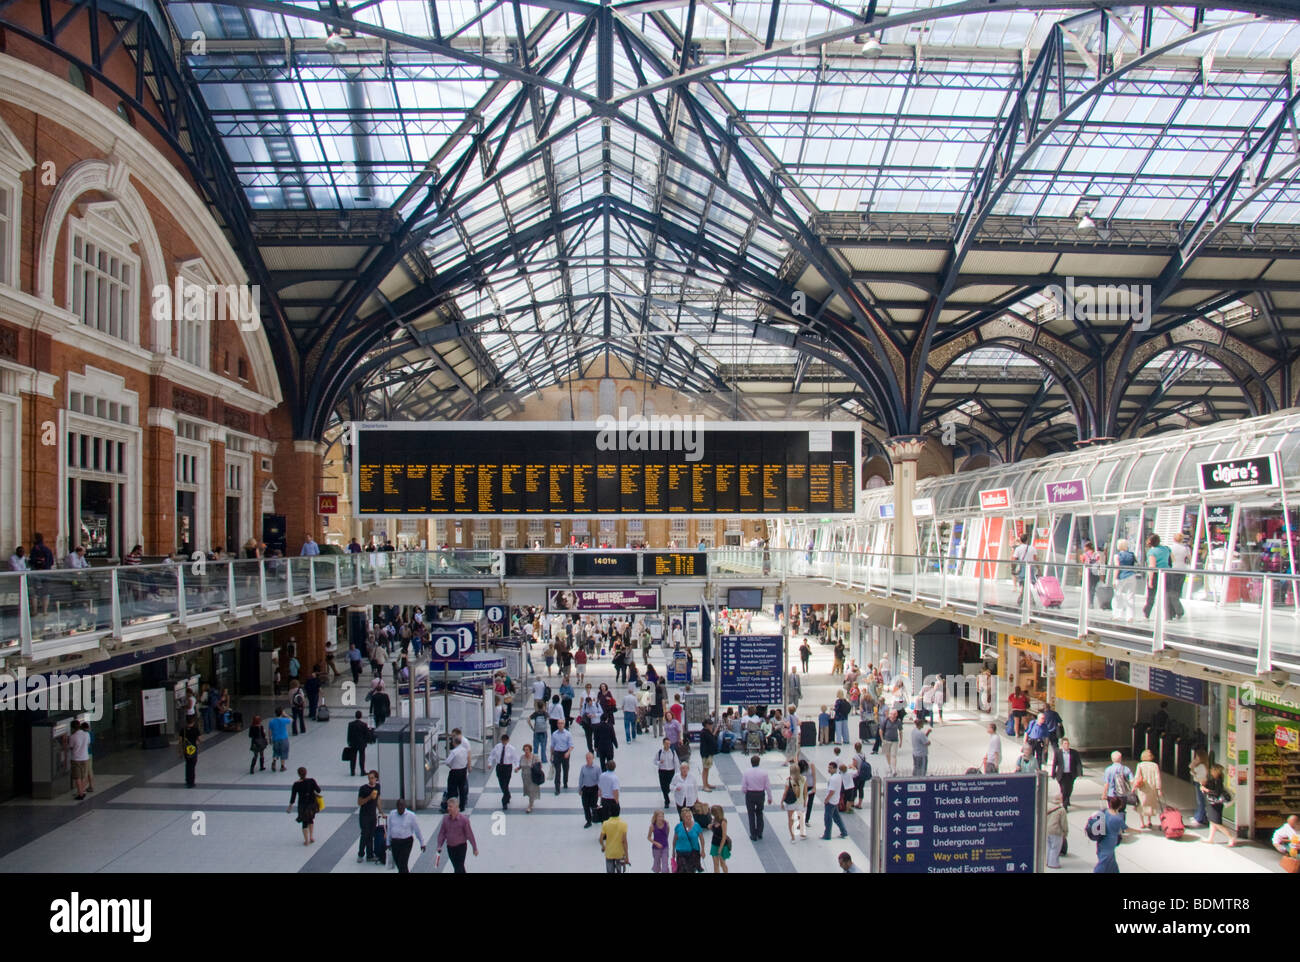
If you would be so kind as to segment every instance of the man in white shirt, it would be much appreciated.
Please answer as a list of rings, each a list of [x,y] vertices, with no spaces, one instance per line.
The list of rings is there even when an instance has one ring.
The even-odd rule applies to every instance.
[[[1272,835],[1271,843],[1275,849],[1284,856],[1291,855],[1290,847],[1296,840],[1300,839],[1300,815],[1292,814],[1280,828]]]
[[[471,760],[469,749],[462,739],[460,729],[453,729],[451,735],[453,746],[446,759],[448,771],[447,784],[442,808],[445,813],[447,800],[456,796],[463,811],[468,805],[468,770]]]
[[[84,800],[86,793],[86,787],[88,780],[90,734],[74,721],[74,729],[68,737],[68,741],[72,766],[72,778],[76,793],[76,800]]]
[[[620,794],[620,783],[615,771],[617,762],[610,760],[605,771],[600,774],[598,781],[600,800],[601,821],[603,821],[606,813],[610,811],[610,803],[618,803]]]
[[[84,546],[78,545],[69,553],[65,561],[65,567],[71,569],[83,569],[91,567],[85,556],[85,550]]]
[[[679,772],[675,774],[670,784],[670,790],[675,804],[680,813],[681,808],[691,808],[695,803],[698,796],[698,781],[690,770],[689,763],[681,763]]]
[[[566,728],[566,722],[562,719],[557,722],[556,730],[551,737],[551,758],[555,780],[555,794],[560,795],[562,785],[567,790],[570,759],[573,747],[572,735]]]
[[[822,840],[831,840],[831,827],[833,823],[838,826],[841,839],[849,836],[838,807],[843,787],[843,777],[836,762],[830,762],[828,767],[829,777],[827,785],[827,793],[824,798],[824,831]]]
[[[1171,570],[1165,577],[1165,589],[1169,605],[1175,618],[1183,617],[1185,613],[1181,603],[1182,590],[1187,576],[1181,572],[1188,568],[1191,554],[1190,548],[1186,545],[1183,532],[1176,532],[1169,545]]]
[[[535,707],[541,709],[545,710],[545,691],[547,686],[544,681],[539,678],[534,681],[532,688]]]
[[[387,822],[388,839],[399,874],[409,874],[408,862],[413,844],[413,838],[418,838],[421,852],[426,851],[426,843],[415,815],[407,809],[405,799],[399,799],[396,803],[396,812],[389,814]]]
[[[763,811],[765,799],[767,804],[773,803],[769,775],[760,769],[760,755],[754,754],[750,758],[751,766],[742,774],[741,787],[745,799],[751,840],[757,841],[762,838],[765,822]]]
[[[318,545],[311,534],[307,534],[300,553],[303,556],[317,556],[321,553]]]
[[[983,761],[983,769],[985,773],[997,773],[1000,767],[1001,759],[1002,742],[995,723],[989,723],[987,730],[989,734],[989,743]]]
[[[495,771],[502,794],[502,809],[507,811],[511,796],[510,783],[514,774],[519,769],[520,757],[519,751],[509,744],[509,734],[501,736],[500,742],[492,750],[489,757],[489,769]]]
[[[634,686],[629,686],[629,690],[623,698],[623,706],[625,734],[625,743],[630,743],[636,739],[636,724],[639,701]]]

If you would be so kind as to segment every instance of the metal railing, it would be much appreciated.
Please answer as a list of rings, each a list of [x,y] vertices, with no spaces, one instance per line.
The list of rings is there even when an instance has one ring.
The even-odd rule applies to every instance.
[[[937,617],[963,615],[986,619],[1012,628],[1031,626],[1086,643],[1089,639],[1156,656],[1162,651],[1199,664],[1259,676],[1277,667],[1300,674],[1300,576],[1262,572],[1171,569],[1061,562],[1033,562],[1028,590],[1023,590],[1024,564],[1009,560],[967,560],[945,556],[732,548],[710,553],[711,572],[726,570],[780,580],[815,579],[872,597],[897,600],[933,610]],[[1059,602],[1045,603],[1041,590],[1043,577],[1054,578],[1061,589]]]
[[[957,559],[948,556],[726,547],[707,551],[710,582],[812,581],[862,594],[862,599],[902,602],[934,612],[935,617],[978,617],[1011,628],[1031,626],[1085,643],[1092,639],[1154,656],[1163,651],[1200,664],[1259,676],[1277,667],[1300,673],[1300,577],[1259,572],[1154,569],[1055,562],[1034,564],[1029,590],[1022,590],[1016,562]],[[0,574],[0,658],[20,655],[38,660],[73,654],[169,631],[174,627],[198,628],[302,605],[312,607],[338,602],[383,584],[467,580],[504,582],[508,571],[512,579],[574,583],[574,551],[447,551],[385,552]],[[1059,604],[1046,604],[1038,591],[1043,576],[1056,578],[1062,590]],[[643,552],[626,552],[636,556],[636,581],[655,579]]]

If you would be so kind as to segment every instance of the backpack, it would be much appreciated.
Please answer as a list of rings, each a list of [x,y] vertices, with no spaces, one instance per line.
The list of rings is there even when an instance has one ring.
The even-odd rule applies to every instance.
[[[305,696],[301,687],[296,689],[292,700],[293,707],[301,708],[305,706],[306,702]]]
[[[548,685],[543,685],[543,697],[542,699],[544,703],[549,704],[552,697],[552,691]]]
[[[533,731],[537,734],[546,734],[549,730],[549,718],[544,714],[537,714],[533,716]]]
[[[1106,835],[1106,811],[1099,810],[1091,815],[1088,819],[1085,826],[1085,834],[1090,840],[1100,842]]]

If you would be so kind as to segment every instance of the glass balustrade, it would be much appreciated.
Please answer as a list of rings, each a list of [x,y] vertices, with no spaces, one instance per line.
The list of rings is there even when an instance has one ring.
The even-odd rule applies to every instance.
[[[708,551],[708,579],[714,582],[808,582],[836,586],[869,599],[885,599],[932,609],[938,617],[982,616],[1014,630],[1028,625],[1068,639],[1091,638],[1136,652],[1170,653],[1200,663],[1259,675],[1276,666],[1300,672],[1300,577],[1257,572],[1177,571],[1066,563],[1036,563],[1026,578],[1015,562],[971,559],[958,564],[936,555],[732,547]],[[265,606],[359,595],[382,583],[504,579],[507,553],[517,577],[555,584],[569,582],[573,551],[445,551],[385,552],[0,574],[0,654],[57,652],[68,637],[146,636],[169,625],[235,613],[244,618]],[[1056,580],[1060,598],[1044,596],[1045,576]]]

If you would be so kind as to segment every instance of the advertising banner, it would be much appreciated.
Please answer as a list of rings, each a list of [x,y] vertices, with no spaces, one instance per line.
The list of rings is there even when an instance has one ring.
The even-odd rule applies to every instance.
[[[1277,486],[1281,480],[1281,474],[1276,467],[1274,454],[1260,456],[1198,463],[1198,472],[1201,492],[1229,490],[1267,488]]]
[[[997,511],[1009,509],[1011,505],[1010,488],[1000,488],[979,491],[981,511]]]
[[[1050,505],[1058,505],[1079,503],[1088,501],[1087,486],[1087,480],[1083,478],[1078,478],[1045,483],[1045,490],[1046,501]]]
[[[547,613],[567,612],[590,613],[610,613],[653,612],[660,609],[659,589],[655,588],[602,588],[592,589],[548,588],[547,593]]]

